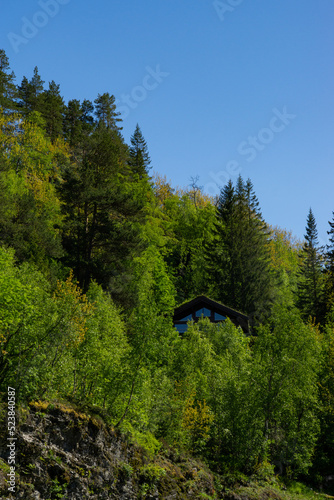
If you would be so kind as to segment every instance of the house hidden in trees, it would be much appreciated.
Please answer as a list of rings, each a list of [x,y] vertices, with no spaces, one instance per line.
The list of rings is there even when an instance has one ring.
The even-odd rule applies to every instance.
[[[175,328],[177,329],[179,333],[184,333],[187,329],[187,323],[192,320],[196,322],[202,317],[207,317],[213,323],[218,323],[224,321],[228,318],[237,326],[241,327],[244,333],[249,333],[249,323],[248,325],[249,317],[207,297],[202,295],[195,298],[181,305],[175,309],[173,320]]]

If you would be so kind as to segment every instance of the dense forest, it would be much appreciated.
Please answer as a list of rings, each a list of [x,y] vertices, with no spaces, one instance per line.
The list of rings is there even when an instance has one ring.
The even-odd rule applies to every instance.
[[[148,145],[138,124],[128,145],[124,140],[114,96],[107,92],[98,95],[94,101],[73,99],[65,103],[58,84],[53,80],[46,86],[37,68],[18,85],[4,50],[0,50],[0,344],[0,392],[5,399],[8,386],[15,387],[19,404],[40,400],[64,400],[101,409],[115,428],[130,432],[154,451],[163,443],[202,458],[217,474],[235,470],[249,475],[262,468],[289,478],[299,478],[320,488],[334,471],[334,219],[328,223],[329,246],[319,247],[316,221],[311,209],[305,216],[305,241],[297,241],[289,231],[267,225],[250,179],[227,183],[215,199],[204,194],[195,177],[187,189],[174,188],[163,176],[153,175]],[[173,326],[173,310],[178,304],[202,294],[250,316],[251,335],[247,336],[229,320],[215,325],[204,318],[191,324],[181,337]]]

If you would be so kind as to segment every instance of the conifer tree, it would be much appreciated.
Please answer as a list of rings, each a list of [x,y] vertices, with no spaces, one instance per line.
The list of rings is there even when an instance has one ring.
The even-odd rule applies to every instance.
[[[92,102],[86,99],[84,99],[81,105],[81,113],[82,111],[81,118],[80,118],[83,125],[83,130],[87,135],[92,132],[92,131],[94,127],[94,119],[93,115],[94,111],[94,106]]]
[[[108,93],[98,94],[98,97],[94,100],[95,106],[95,114],[100,125],[102,124],[109,129],[118,131],[122,130],[122,127],[119,127],[117,123],[121,121],[121,119],[117,117],[121,114],[116,111],[115,97]]]
[[[3,112],[7,114],[12,112],[16,110],[16,102],[15,102],[17,91],[14,81],[15,79],[15,73],[10,71],[9,61],[4,50],[0,48],[0,108],[3,108]]]
[[[79,144],[82,138],[82,130],[83,126],[82,117],[83,114],[82,107],[79,100],[75,99],[71,99],[68,103],[65,110],[64,117],[64,131],[65,137],[69,144],[72,149]]]
[[[81,287],[86,291],[92,278],[105,287],[109,286],[111,278],[121,273],[123,264],[140,246],[138,227],[134,222],[142,217],[141,210],[144,201],[136,198],[131,185],[128,181],[126,161],[127,148],[118,131],[109,129],[104,125],[100,125],[86,140],[85,149],[75,159],[75,163],[64,172],[64,182],[60,187],[61,198],[63,202],[64,223],[63,228],[63,243],[66,253],[64,263],[73,269]]]
[[[298,295],[298,299],[297,303],[305,319],[312,315],[318,323],[322,319],[323,313],[323,285],[322,258],[320,250],[318,246],[318,234],[316,225],[316,221],[311,208],[310,208],[307,219],[305,239],[301,254],[301,261],[299,274]]]
[[[221,191],[217,208],[216,234],[214,242],[207,250],[207,260],[210,271],[212,283],[212,292],[218,300],[251,316],[253,322],[262,320],[268,315],[272,302],[272,279],[269,265],[268,230],[259,210],[259,204],[250,181],[245,182],[240,175],[235,188],[230,180]]]
[[[18,87],[19,102],[19,106],[24,113],[29,113],[33,111],[41,111],[41,106],[40,97],[44,89],[44,82],[39,75],[37,65],[34,69],[34,74],[30,81],[24,76],[21,83],[21,86]]]
[[[326,246],[326,252],[325,256],[326,262],[325,270],[326,282],[326,298],[325,296],[326,304],[326,308],[328,313],[332,307],[334,303],[334,211],[333,213],[333,220],[329,222],[330,230],[326,232],[329,236],[329,245]]]
[[[148,151],[147,144],[144,138],[140,129],[139,125],[137,123],[134,133],[130,139],[131,145],[129,150],[129,154],[130,158],[129,163],[131,167],[132,172],[136,174],[141,178],[147,177],[150,163],[151,163],[150,157]]]
[[[55,81],[51,81],[49,84],[49,88],[41,94],[41,111],[46,124],[46,131],[52,142],[56,141],[56,138],[62,136],[63,130],[63,118],[65,110],[65,105],[62,97],[60,94],[60,86],[55,83]]]

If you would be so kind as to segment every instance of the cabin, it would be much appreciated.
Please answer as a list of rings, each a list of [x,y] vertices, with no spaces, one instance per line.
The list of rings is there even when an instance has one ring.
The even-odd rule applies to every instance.
[[[173,318],[174,326],[181,334],[187,331],[187,323],[192,320],[196,322],[202,317],[207,317],[213,323],[219,323],[229,318],[237,327],[241,327],[245,334],[249,334],[249,318],[245,315],[203,295],[195,298],[181,305],[175,309]]]

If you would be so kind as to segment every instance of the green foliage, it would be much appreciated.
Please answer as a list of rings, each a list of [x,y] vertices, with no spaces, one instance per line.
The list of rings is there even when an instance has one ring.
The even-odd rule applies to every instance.
[[[62,136],[63,130],[63,114],[65,110],[65,104],[63,99],[60,93],[60,86],[56,84],[53,79],[49,84],[49,88],[40,95],[40,99],[41,103],[39,108],[45,121],[46,132],[50,139],[52,143],[55,143],[56,139]]]
[[[2,194],[0,205],[0,240],[2,244],[6,244],[15,248],[17,257],[22,261],[27,260],[37,263],[41,268],[48,266],[49,259],[60,257],[62,253],[60,241],[59,227],[61,223],[60,204],[55,188],[55,183],[58,182],[60,165],[67,161],[67,150],[61,143],[52,145],[43,132],[34,122],[20,122],[20,134],[16,133],[11,121],[0,113],[0,141],[7,145],[2,151],[5,167],[0,173],[0,183]]]
[[[298,288],[298,306],[305,319],[311,316],[319,323],[323,318],[324,312],[324,302],[323,297],[324,289],[323,266],[323,259],[318,246],[318,236],[315,219],[311,209],[310,209],[307,220],[305,239],[306,240],[302,248]]]
[[[137,186],[127,178],[126,148],[118,132],[112,128],[100,126],[86,140],[84,155],[76,158],[75,163],[67,168],[63,176],[65,181],[59,187],[59,194],[63,203],[63,244],[66,251],[63,263],[72,268],[82,288],[87,291],[91,280],[94,279],[105,287],[111,286],[114,298],[118,298],[122,293],[129,260],[138,254],[141,246],[139,223],[143,218],[143,200],[137,196]],[[122,288],[117,291],[117,284]]]
[[[36,66],[34,69],[34,74],[30,81],[25,77],[23,77],[21,85],[18,88],[19,103],[18,105],[20,110],[23,114],[27,114],[31,113],[35,111],[40,111],[41,107],[41,95],[44,89],[44,82],[38,73],[38,69]]]
[[[129,164],[133,174],[138,175],[139,179],[146,178],[148,175],[149,164],[151,163],[148,151],[147,144],[143,136],[138,124],[137,125],[134,134],[130,137],[131,146],[129,150]]]
[[[325,258],[325,293],[326,309],[327,313],[331,310],[334,303],[334,211],[333,214],[333,219],[329,223],[330,229],[326,232],[329,236],[329,243],[326,247]]]
[[[164,203],[164,213],[165,219],[163,224],[167,238],[165,256],[169,271],[174,276],[175,286],[177,291],[178,299],[181,302],[196,295],[203,293],[207,288],[206,262],[203,250],[204,245],[209,243],[212,238],[212,234],[215,218],[215,209],[211,204],[204,200],[200,203],[195,203],[191,191],[180,195],[169,196]]]
[[[4,50],[0,48],[0,111],[2,111],[6,114],[13,112],[16,108],[16,104],[15,102],[17,91],[16,87],[14,83],[15,77],[14,72],[10,72],[9,60]]]
[[[269,232],[258,207],[259,203],[255,195],[250,180],[244,182],[240,176],[235,187],[231,181],[222,189],[217,207],[215,229],[215,238],[207,248],[207,257],[211,278],[211,291],[217,299],[226,304],[249,315],[253,323],[265,320],[269,313],[273,300],[273,286],[269,258]]]
[[[98,124],[102,125],[107,128],[118,131],[122,129],[116,124],[122,120],[117,117],[121,114],[118,112],[116,112],[115,97],[106,92],[101,95],[99,93],[94,102],[96,106],[95,109],[95,113],[98,120]]]
[[[310,465],[319,430],[319,423],[317,415],[317,405],[318,389],[317,384],[321,351],[318,332],[311,324],[304,325],[297,312],[289,310],[279,310],[274,312],[270,326],[263,327],[259,329],[254,348],[254,365],[251,376],[254,381],[252,389],[255,406],[255,411],[259,416],[259,422],[264,442],[268,444],[261,453],[265,453],[269,450],[273,462],[282,473],[288,466],[297,473],[306,471]]]
[[[160,452],[160,439],[175,449],[202,455],[215,470],[241,479],[240,471],[253,475],[255,482],[271,480],[274,472],[293,478],[310,471],[315,482],[324,487],[324,478],[332,474],[334,441],[334,343],[333,339],[334,309],[334,223],[330,221],[329,244],[324,258],[318,246],[316,224],[311,210],[308,216],[304,246],[289,233],[279,228],[269,228],[263,218],[250,180],[224,185],[217,203],[204,194],[194,178],[187,190],[174,189],[165,178],[157,176],[153,185],[148,174],[150,159],[147,146],[138,124],[128,146],[124,141],[113,94],[100,93],[94,101],[71,99],[66,106],[54,80],[46,91],[36,66],[30,81],[25,76],[17,88],[5,52],[0,50],[0,371],[0,389],[4,394],[8,385],[15,387],[18,401],[37,399],[70,399],[97,412],[129,434],[152,455]],[[250,315],[254,335],[247,338],[230,320],[214,325],[206,318],[190,324],[181,337],[171,323],[175,304],[203,293]],[[147,496],[154,483],[163,477],[163,469],[146,466],[142,469],[142,497]],[[54,482],[52,497],[62,495],[62,486]],[[123,465],[123,474],[132,475],[131,466]],[[317,327],[307,319],[314,317]]]
[[[46,394],[52,396],[59,391],[65,393],[70,382],[71,364],[71,350],[82,342],[86,331],[86,319],[91,313],[91,308],[70,277],[63,283],[59,283],[54,295],[42,274],[33,267],[26,264],[19,268],[14,265],[13,252],[1,248],[0,255],[1,264],[0,282],[1,336],[0,371],[0,380],[1,386],[10,385],[17,388],[17,397],[22,399],[36,397]]]
[[[104,293],[98,285],[93,282],[90,287],[87,296],[89,301],[93,306],[93,311],[86,322],[87,330],[84,339],[78,346],[73,353],[74,374],[72,392],[73,397],[83,402],[90,402],[96,405],[106,407],[112,414],[117,414],[119,392],[126,367],[123,362],[129,351],[129,348],[120,314],[108,295]]]
[[[287,306],[293,306],[296,298],[298,277],[300,258],[300,252],[302,245],[292,234],[292,233],[278,227],[270,227],[269,247],[270,255],[270,262],[272,270],[274,276],[276,293],[275,298],[275,303]]]
[[[129,422],[125,422],[122,426],[122,431],[128,435],[131,442],[135,443],[143,448],[146,452],[151,458],[157,454],[161,448],[161,443],[156,439],[152,433],[148,431],[144,432],[141,432],[135,429]]]
[[[149,464],[143,466],[140,471],[140,475],[142,479],[145,483],[152,484],[154,484],[159,481],[162,477],[166,476],[166,470],[163,468],[157,465],[153,464]]]

